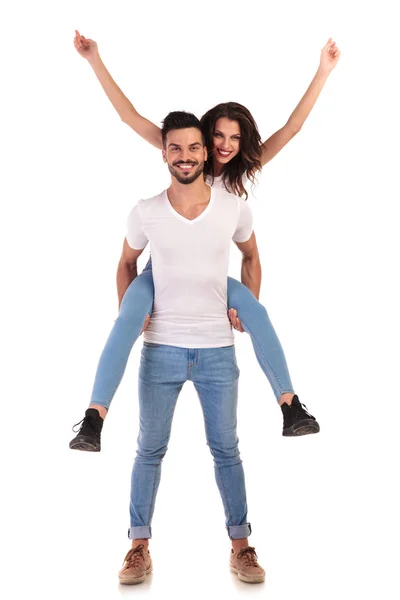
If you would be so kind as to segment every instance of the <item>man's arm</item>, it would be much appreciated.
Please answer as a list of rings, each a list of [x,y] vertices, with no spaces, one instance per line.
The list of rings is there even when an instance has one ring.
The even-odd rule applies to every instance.
[[[261,279],[262,273],[257,244],[254,231],[247,242],[235,242],[241,252],[243,257],[242,261],[241,280],[244,285],[246,285],[258,300],[261,284]],[[244,330],[236,309],[229,309],[228,314],[232,327],[240,332],[244,332]]]
[[[124,241],[123,248],[117,271],[117,285],[118,301],[119,309],[126,291],[131,283],[137,276],[137,260],[144,250],[137,250],[130,247],[126,239]]]
[[[250,290],[258,300],[260,291],[262,273],[258,250],[255,233],[253,232],[249,240],[245,242],[236,242],[237,246],[242,253],[242,259],[241,280],[244,285],[250,289]]]

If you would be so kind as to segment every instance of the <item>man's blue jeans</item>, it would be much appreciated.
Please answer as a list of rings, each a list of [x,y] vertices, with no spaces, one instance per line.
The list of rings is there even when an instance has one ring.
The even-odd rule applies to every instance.
[[[204,416],[207,441],[214,459],[215,475],[225,511],[228,534],[231,539],[241,539],[250,536],[251,528],[247,520],[247,506],[244,473],[240,457],[236,430],[239,369],[236,362],[234,346],[220,348],[190,349],[155,344],[145,343],[142,350],[139,377],[140,426],[137,454],[132,471],[130,513],[131,526],[128,533],[131,539],[151,538],[151,523],[161,475],[161,464],[168,447],[173,416],[178,396],[185,382],[192,381],[199,396]]]

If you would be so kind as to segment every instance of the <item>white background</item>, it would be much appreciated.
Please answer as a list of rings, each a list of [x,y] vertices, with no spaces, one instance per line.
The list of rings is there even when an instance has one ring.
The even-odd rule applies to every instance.
[[[2,371],[2,484],[1,541],[3,550],[1,585],[9,598],[116,598],[131,595],[192,598],[267,595],[270,599],[399,598],[398,555],[399,358],[398,213],[398,49],[394,2],[225,2],[206,0],[202,2],[92,2],[16,2],[2,13],[2,199],[1,208],[2,304],[1,317]],[[138,110],[158,124],[170,110],[185,109],[200,115],[218,102],[235,100],[251,109],[264,140],[284,124],[316,72],[321,48],[332,35],[343,53],[302,132],[264,169],[251,204],[263,267],[262,298],[283,345],[297,393],[322,425],[320,434],[297,439],[281,438],[282,415],[257,363],[247,334],[236,334],[240,381],[239,438],[246,475],[252,542],[267,573],[265,586],[246,586],[228,571],[229,542],[195,390],[187,383],[179,399],[153,522],[153,575],[139,588],[118,588],[117,573],[130,544],[127,538],[130,476],[138,428],[137,373],[141,342],[137,343],[104,428],[101,454],[70,452],[71,425],[81,419],[88,402],[98,357],[117,313],[115,274],[125,232],[126,215],[139,198],[152,196],[168,184],[168,173],[157,150],[147,145],[118,119],[87,63],[73,49],[74,28],[97,41],[103,61]],[[240,254],[233,245],[230,275],[240,277]]]

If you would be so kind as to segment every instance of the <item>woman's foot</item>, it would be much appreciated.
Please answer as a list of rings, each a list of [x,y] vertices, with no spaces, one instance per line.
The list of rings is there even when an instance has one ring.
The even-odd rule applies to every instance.
[[[298,436],[316,433],[320,432],[320,427],[314,416],[311,415],[306,409],[305,405],[301,404],[297,395],[294,395],[290,405],[285,402],[281,404],[284,420],[282,436]]]
[[[76,436],[69,442],[69,448],[83,451],[98,452],[101,450],[101,432],[103,425],[103,420],[97,409],[90,408],[86,410],[84,419],[72,427],[74,432],[75,431],[74,427],[81,426]]]

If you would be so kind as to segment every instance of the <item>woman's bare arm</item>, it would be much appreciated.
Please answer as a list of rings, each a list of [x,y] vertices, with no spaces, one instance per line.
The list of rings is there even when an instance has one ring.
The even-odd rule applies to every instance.
[[[74,45],[79,54],[87,60],[91,66],[107,96],[123,122],[130,126],[133,130],[145,140],[157,148],[162,150],[162,144],[161,129],[153,123],[139,114],[129,100],[118,86],[111,76],[104,64],[99,54],[96,42],[81,35],[77,30],[74,40]]]
[[[331,72],[336,65],[340,57],[340,52],[332,38],[330,38],[322,50],[321,55],[320,64],[316,73],[312,81],[304,95],[284,126],[276,132],[262,144],[262,149],[261,164],[263,166],[279,153],[282,149],[301,129],[305,121],[309,115],[317,100],[321,91],[325,84]]]

